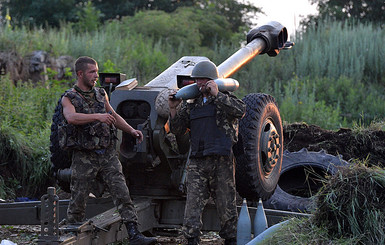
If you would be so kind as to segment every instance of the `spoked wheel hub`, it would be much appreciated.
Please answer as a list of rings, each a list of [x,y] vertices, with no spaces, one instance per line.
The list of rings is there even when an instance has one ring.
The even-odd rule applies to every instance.
[[[236,158],[236,169],[235,173],[236,179],[236,188],[241,197],[251,200],[257,200],[261,198],[266,201],[273,193],[277,185],[279,178],[282,164],[283,144],[283,131],[282,124],[278,108],[274,98],[270,95],[258,93],[259,94],[250,94],[242,98],[246,105],[246,112],[244,117],[240,120],[239,127],[239,133],[240,139],[235,146],[234,154]]]
[[[263,166],[263,170],[266,177],[269,175],[276,165],[278,161],[280,153],[280,147],[281,147],[279,138],[280,136],[271,119],[266,119],[263,125],[263,130],[261,130],[261,158]]]

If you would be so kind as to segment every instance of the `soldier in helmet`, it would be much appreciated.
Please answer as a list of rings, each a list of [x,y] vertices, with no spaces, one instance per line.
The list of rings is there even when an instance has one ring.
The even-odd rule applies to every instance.
[[[98,66],[96,61],[92,58],[83,56],[77,59],[75,63],[75,70],[77,77],[77,82],[72,89],[68,90],[62,98],[63,114],[69,129],[59,141],[61,147],[73,150],[72,162],[71,187],[71,197],[67,212],[67,218],[69,223],[79,223],[84,220],[86,204],[90,189],[89,184],[95,179],[97,175],[101,177],[108,187],[111,195],[127,228],[130,244],[152,244],[156,243],[156,239],[143,236],[137,229],[137,214],[132,201],[130,197],[128,188],[122,171],[122,167],[115,150],[116,134],[116,128],[120,129],[136,138],[139,142],[143,140],[142,132],[133,128],[119,115],[114,110],[109,103],[107,95],[103,88],[94,88],[98,79]]]
[[[245,114],[245,103],[228,92],[220,92],[217,85],[213,80],[218,78],[217,68],[213,62],[206,60],[200,62],[193,68],[191,76],[195,81],[201,93],[192,103],[183,102],[178,112],[176,108],[182,101],[174,98],[172,93],[169,98],[170,117],[169,119],[171,131],[175,134],[183,134],[190,128],[191,155],[187,177],[187,196],[183,228],[183,232],[188,241],[189,245],[199,244],[202,224],[201,218],[203,210],[210,197],[214,200],[216,205],[221,227],[219,234],[224,239],[226,245],[236,245],[236,229],[237,219],[234,163],[232,149],[233,144],[237,141],[238,129],[238,120]]]

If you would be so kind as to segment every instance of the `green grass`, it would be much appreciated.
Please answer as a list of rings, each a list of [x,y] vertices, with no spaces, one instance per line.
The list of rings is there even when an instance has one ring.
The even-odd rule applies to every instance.
[[[7,199],[27,195],[31,197],[41,193],[42,186],[46,185],[50,178],[49,142],[51,119],[53,112],[60,94],[64,92],[68,85],[61,85],[54,80],[48,90],[45,86],[34,86],[29,83],[23,83],[16,86],[7,78],[2,78],[1,82],[0,95],[0,158],[2,174],[0,192],[0,198]]]
[[[330,179],[318,194],[317,205],[318,209],[315,213],[315,222],[320,226],[328,227],[329,234],[333,236],[347,236],[360,237],[362,241],[368,244],[385,244],[385,211],[384,207],[385,197],[385,169],[377,168],[367,168],[364,163],[358,162],[350,167],[342,168],[333,176]]]
[[[373,167],[369,169],[364,162],[360,161],[353,164],[348,167],[343,167],[333,176],[326,180],[323,186],[316,196],[316,209],[311,218],[292,218],[287,224],[283,226],[269,238],[265,240],[262,244],[347,244],[376,244],[380,245],[385,243],[385,211],[384,207],[385,197],[385,169]]]
[[[371,24],[357,24],[353,26],[338,22],[322,23],[317,29],[309,29],[307,33],[299,33],[292,39],[296,44],[292,49],[283,51],[275,58],[264,55],[255,58],[233,76],[240,84],[240,89],[235,93],[240,97],[252,92],[262,92],[272,94],[277,100],[283,119],[289,122],[304,121],[309,124],[316,124],[327,129],[337,129],[341,127],[351,127],[362,119],[366,125],[375,120],[384,120],[385,110],[385,92],[384,81],[385,47],[381,43],[385,36],[385,30]],[[82,55],[92,56],[99,61],[100,72],[107,71],[114,63],[114,71],[125,73],[129,77],[135,77],[142,86],[154,78],[182,56],[191,55],[206,56],[219,65],[240,48],[239,38],[241,33],[236,34],[211,47],[188,46],[189,36],[179,36],[177,44],[170,45],[168,38],[158,33],[155,39],[147,30],[127,28],[148,16],[144,13],[135,17],[127,17],[120,21],[116,20],[110,21],[91,32],[77,32],[72,23],[63,23],[60,29],[49,28],[45,29],[37,27],[32,29],[0,26],[0,50],[13,52],[21,58],[36,50],[44,50],[51,56],[69,55],[75,58]],[[179,31],[183,32],[183,25],[177,25]],[[169,31],[169,27],[158,27],[163,28]],[[163,21],[156,24],[162,26]]]
[[[291,218],[288,223],[287,223],[278,230],[270,237],[266,239],[259,244],[264,245],[277,245],[281,244],[300,245],[350,245],[361,244],[359,238],[353,237],[348,238],[344,237],[333,237],[329,236],[328,232],[326,227],[320,227],[314,224],[311,218]]]

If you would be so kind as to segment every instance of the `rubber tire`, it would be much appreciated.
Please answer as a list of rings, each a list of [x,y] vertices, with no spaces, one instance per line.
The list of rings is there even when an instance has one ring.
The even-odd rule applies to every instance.
[[[237,143],[233,148],[236,161],[236,187],[240,196],[251,201],[256,201],[260,198],[264,200],[268,199],[274,192],[277,185],[280,174],[282,164],[283,144],[283,131],[281,119],[278,107],[273,97],[269,95],[260,93],[246,95],[243,99],[246,105],[246,113],[239,123],[239,139]],[[271,171],[266,171],[265,167],[269,165],[263,156],[264,154],[262,140],[268,131],[274,128],[278,136],[277,141],[279,145],[274,154],[278,157],[275,164],[271,165]]]
[[[50,142],[50,151],[51,153],[50,158],[52,166],[51,167],[52,172],[56,178],[55,173],[56,175],[57,170],[61,169],[70,168],[72,160],[72,151],[65,151],[61,149],[59,145],[58,130],[58,124],[63,121],[62,106],[61,102],[62,96],[58,101],[57,105],[54,112],[52,119],[51,129]],[[57,183],[60,188],[67,192],[70,192],[70,183],[59,181],[57,179]]]
[[[290,152],[286,150],[283,155],[283,159],[281,177],[290,172],[288,171],[297,171],[293,174],[297,173],[302,174],[304,169],[321,170],[325,171],[329,175],[333,175],[338,171],[338,167],[348,165],[348,162],[344,161],[341,156],[334,156],[326,153],[326,151],[322,150],[318,152],[310,152],[304,148],[297,152]],[[312,198],[293,195],[285,191],[289,185],[296,185],[294,182],[297,177],[290,178],[281,178],[275,191],[271,198],[263,203],[265,208],[295,212],[310,212],[314,207]],[[308,185],[304,183],[304,188],[308,188]],[[289,175],[291,176],[299,176],[297,175]]]
[[[168,118],[170,112],[169,111],[168,99],[170,92],[171,94],[173,90],[169,89],[164,89],[158,94],[155,100],[155,109],[158,115],[164,118]]]

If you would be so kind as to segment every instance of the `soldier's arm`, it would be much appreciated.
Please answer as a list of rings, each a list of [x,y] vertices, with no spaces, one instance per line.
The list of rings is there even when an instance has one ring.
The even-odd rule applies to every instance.
[[[63,108],[63,114],[65,118],[69,124],[80,125],[86,124],[91,122],[98,121],[109,124],[109,125],[114,124],[116,120],[112,115],[99,113],[91,114],[77,113],[74,106],[73,105],[68,97],[64,96],[63,96],[61,101]]]
[[[106,110],[109,114],[109,115],[113,116],[116,121],[115,122],[115,126],[119,129],[127,133],[132,135],[134,138],[138,139],[139,143],[142,142],[143,138],[143,135],[141,131],[135,129],[130,125],[117,113],[115,111],[110,104],[108,98],[107,94],[106,97],[106,102],[105,104]]]
[[[235,118],[242,118],[246,110],[246,106],[243,101],[237,98],[237,97],[230,93],[226,93],[218,92],[217,96],[216,97],[215,102],[218,107],[218,110],[222,111],[227,114]]]
[[[189,126],[189,114],[187,104],[188,103],[184,102],[183,103],[180,109],[174,113],[174,114],[173,118],[170,114],[169,121],[170,125],[170,129],[173,134],[178,135],[184,134]]]

